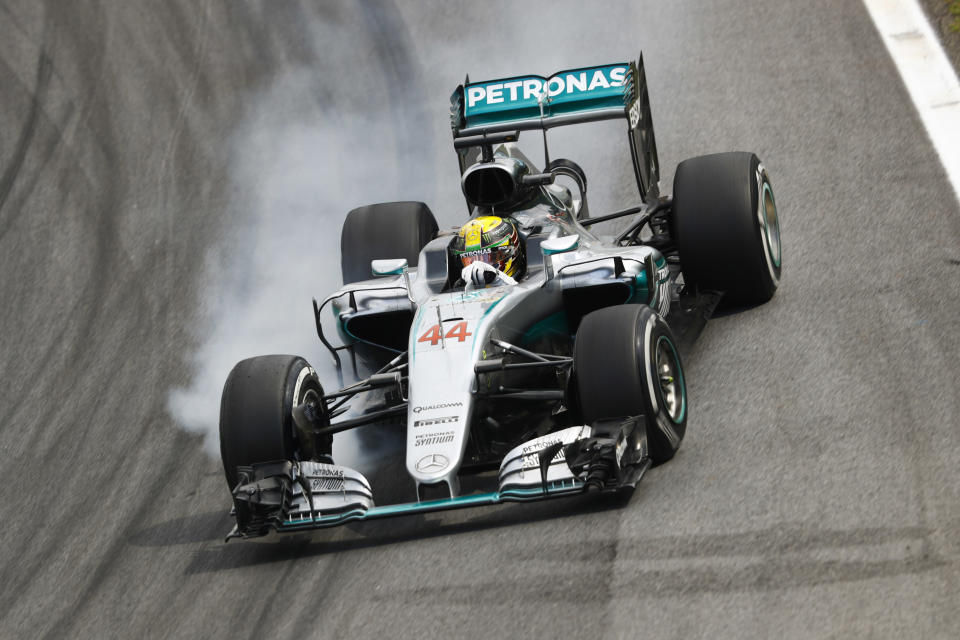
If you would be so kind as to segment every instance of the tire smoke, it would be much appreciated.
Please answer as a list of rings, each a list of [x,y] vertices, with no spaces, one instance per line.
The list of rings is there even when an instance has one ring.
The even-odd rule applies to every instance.
[[[183,428],[204,435],[204,448],[211,457],[219,458],[219,405],[223,384],[236,361],[256,355],[286,353],[304,356],[317,371],[326,389],[338,389],[338,380],[329,354],[316,337],[310,298],[322,299],[341,285],[339,240],[343,219],[350,209],[370,202],[428,198],[430,194],[414,191],[430,183],[419,176],[410,176],[411,164],[402,161],[406,151],[390,147],[398,143],[390,122],[383,122],[383,115],[323,107],[316,74],[305,71],[286,75],[252,100],[248,116],[231,139],[231,220],[220,243],[208,250],[200,311],[203,318],[198,347],[192,359],[193,377],[189,385],[169,392],[168,411]],[[402,433],[393,438],[364,438],[366,454],[358,454],[354,433],[337,434],[333,451],[337,461],[360,469],[404,439]],[[408,112],[419,103],[413,99],[405,104]],[[429,166],[421,154],[416,163]]]

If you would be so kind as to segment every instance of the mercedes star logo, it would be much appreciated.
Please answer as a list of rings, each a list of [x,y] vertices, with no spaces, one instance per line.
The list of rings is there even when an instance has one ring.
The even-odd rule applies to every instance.
[[[416,465],[416,470],[423,473],[427,473],[438,472],[444,469],[448,466],[449,462],[448,458],[441,454],[430,454],[420,459]]]

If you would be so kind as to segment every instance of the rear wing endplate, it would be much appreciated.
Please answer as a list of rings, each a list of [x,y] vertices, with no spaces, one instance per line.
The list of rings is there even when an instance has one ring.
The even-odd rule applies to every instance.
[[[626,119],[632,160],[641,197],[646,202],[658,198],[659,167],[642,54],[636,62],[612,64],[561,71],[547,78],[531,75],[474,83],[467,81],[456,89],[451,97],[451,124],[460,161],[461,173],[466,167],[467,149],[463,139],[501,138],[500,134],[530,130],[545,131],[554,127],[617,119]]]

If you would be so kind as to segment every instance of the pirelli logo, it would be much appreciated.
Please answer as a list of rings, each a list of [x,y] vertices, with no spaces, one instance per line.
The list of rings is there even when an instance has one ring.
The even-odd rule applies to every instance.
[[[414,422],[414,427],[421,427],[439,425],[452,423],[456,423],[458,420],[458,416],[449,416],[445,417],[418,420]]]

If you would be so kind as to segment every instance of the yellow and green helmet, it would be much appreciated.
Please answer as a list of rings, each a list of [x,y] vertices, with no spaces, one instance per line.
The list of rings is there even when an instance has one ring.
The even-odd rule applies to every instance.
[[[523,277],[526,265],[525,250],[516,222],[509,218],[502,218],[495,216],[481,216],[471,220],[462,226],[453,243],[453,253],[464,267],[475,261],[481,261],[495,267],[507,275],[516,278]]]

